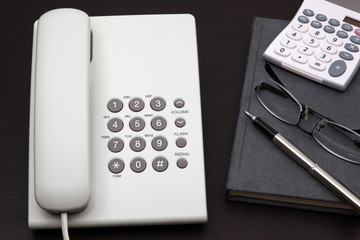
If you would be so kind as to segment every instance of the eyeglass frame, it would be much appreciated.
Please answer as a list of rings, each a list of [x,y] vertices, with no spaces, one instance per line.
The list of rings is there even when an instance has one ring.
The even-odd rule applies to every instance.
[[[288,124],[295,126],[305,133],[309,135],[315,139],[318,144],[322,146],[326,150],[332,154],[348,162],[360,165],[360,162],[358,162],[347,159],[328,148],[316,139],[313,135],[315,129],[319,124],[323,124],[328,122],[334,125],[342,128],[356,135],[360,138],[360,129],[351,129],[343,125],[336,122],[328,117],[326,117],[314,110],[298,101],[296,97],[288,90],[278,77],[271,67],[270,63],[266,61],[265,66],[266,71],[272,79],[273,82],[283,91],[290,96],[291,100],[295,102],[299,107],[299,114],[298,118],[297,123],[293,123],[282,118],[276,114],[272,112],[260,98],[258,95],[258,90],[261,84],[265,84],[270,87],[274,88],[265,82],[261,82],[254,88],[256,92],[256,96],[259,101],[264,108],[272,115],[276,118]],[[315,125],[312,131],[309,131],[303,128],[300,124],[302,119],[307,120],[310,113],[312,115],[320,119]],[[284,93],[279,92],[278,89],[274,89],[274,91],[268,90],[275,94],[283,95]],[[276,90],[278,93],[274,93]]]

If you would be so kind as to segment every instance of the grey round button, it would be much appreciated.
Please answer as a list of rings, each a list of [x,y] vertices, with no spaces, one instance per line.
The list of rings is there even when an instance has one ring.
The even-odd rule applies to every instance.
[[[314,12],[310,9],[304,9],[303,14],[310,17],[313,16],[314,16]]]
[[[345,60],[349,60],[349,61],[354,59],[353,55],[345,51],[341,51],[339,54],[340,57]]]
[[[348,36],[348,34],[344,31],[341,30],[337,31],[336,35],[341,38],[347,38]]]
[[[114,98],[110,100],[107,105],[108,110],[115,113],[121,111],[123,107],[123,104],[121,100]]]
[[[112,152],[116,153],[121,151],[123,149],[124,145],[123,141],[119,138],[113,138],[109,140],[108,145],[108,149]]]
[[[330,33],[334,33],[335,31],[334,27],[327,25],[323,28],[325,32]]]
[[[168,160],[163,157],[158,157],[153,160],[152,165],[154,169],[155,170],[159,172],[162,172],[166,170],[168,166]]]
[[[337,77],[342,75],[345,72],[346,68],[346,63],[342,60],[338,60],[334,62],[330,65],[329,72],[329,74],[333,77]]]
[[[327,20],[327,17],[323,14],[317,14],[316,17],[317,20],[322,21],[322,22]]]
[[[120,159],[117,158],[112,160],[108,163],[108,168],[112,173],[117,174],[122,172],[124,168],[124,162]]]
[[[142,118],[138,117],[134,117],[136,118],[132,118],[129,123],[130,128],[134,131],[138,132],[144,129],[145,125],[145,122]]]
[[[322,26],[321,22],[314,20],[311,22],[311,26],[315,28],[321,28]]]
[[[136,158],[132,160],[130,164],[130,168],[135,172],[138,173],[143,172],[146,168],[146,161],[144,159],[140,158]]]
[[[176,145],[180,148],[182,148],[186,146],[187,142],[185,138],[178,138],[176,141]]]
[[[182,118],[177,118],[175,121],[175,125],[180,128],[184,127],[186,123],[186,121]]]
[[[156,111],[160,111],[164,109],[166,105],[166,103],[164,99],[160,97],[155,97],[157,98],[153,98],[150,103],[151,108]]]
[[[118,132],[122,130],[123,126],[123,121],[121,119],[117,118],[115,118],[111,119],[108,123],[108,129],[112,132]]]
[[[355,45],[350,43],[346,43],[344,47],[346,47],[344,48],[351,52],[358,52],[359,50],[359,48]]]
[[[158,151],[160,151],[164,150],[167,146],[167,142],[166,138],[165,138],[161,136],[156,136],[158,137],[154,137],[151,143],[153,148]]]
[[[137,137],[133,138],[130,142],[130,147],[133,151],[138,152],[142,151],[145,147],[146,145],[146,143],[144,139],[140,137]]]
[[[151,121],[151,125],[153,129],[159,131],[163,130],[166,126],[167,124],[166,120],[162,117],[161,117],[157,116],[159,117],[154,117]]]
[[[298,19],[298,21],[305,24],[309,22],[309,18],[305,16],[299,16]]]
[[[360,44],[360,37],[358,36],[354,36],[356,35],[350,37],[350,41],[356,44]]]
[[[353,29],[353,27],[349,24],[346,23],[342,24],[341,28],[346,31],[352,31]]]
[[[180,99],[176,99],[174,102],[174,105],[178,108],[180,108],[184,107],[185,103],[184,100]]]
[[[177,166],[182,169],[187,167],[188,163],[186,159],[182,158],[177,161]]]
[[[145,105],[143,100],[139,98],[133,98],[129,103],[129,107],[132,111],[137,112],[141,111],[144,107],[144,105]]]
[[[331,18],[328,23],[333,26],[339,26],[340,24],[340,22],[336,19]]]

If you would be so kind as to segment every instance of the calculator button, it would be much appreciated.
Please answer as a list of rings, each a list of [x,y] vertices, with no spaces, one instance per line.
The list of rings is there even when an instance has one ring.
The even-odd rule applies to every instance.
[[[155,97],[157,98],[153,98],[150,103],[151,108],[156,111],[160,111],[164,109],[166,105],[166,103],[164,99],[160,97]]]
[[[133,171],[137,173],[143,172],[146,168],[146,161],[144,159],[140,158],[136,158],[131,161],[130,166]]]
[[[286,35],[291,39],[295,40],[296,41],[300,41],[302,38],[302,36],[299,32],[295,31],[296,32],[292,31],[288,31]]]
[[[141,111],[144,107],[144,105],[145,105],[143,100],[139,98],[135,98],[131,100],[129,104],[129,107],[132,111],[137,112]]]
[[[327,38],[327,42],[333,45],[338,47],[342,45],[343,43],[343,41],[337,37],[330,36]]]
[[[275,53],[281,56],[286,57],[290,56],[291,53],[290,50],[286,49],[288,48],[282,47],[276,47],[274,50]]]
[[[180,128],[184,127],[186,123],[186,121],[182,118],[177,118],[175,121],[175,125]]]
[[[339,20],[331,18],[328,23],[333,26],[339,26],[340,24]]]
[[[302,16],[302,15],[298,17],[298,21],[305,24],[308,23],[309,23],[309,18],[305,16]]]
[[[118,132],[122,130],[123,126],[123,121],[121,119],[117,118],[115,118],[111,119],[108,123],[108,129],[112,132]]]
[[[358,28],[355,30],[355,34],[359,36],[360,36],[360,28]]]
[[[344,31],[340,30],[336,32],[338,33],[336,35],[341,38],[347,38],[348,36],[348,34]]]
[[[318,61],[313,61],[309,63],[310,67],[318,71],[324,71],[325,69],[325,65],[322,63]]]
[[[153,160],[152,165],[154,169],[155,170],[159,172],[162,172],[166,170],[168,166],[168,160],[163,157],[158,157]]]
[[[134,131],[138,132],[144,129],[145,125],[145,121],[139,117],[134,117],[136,118],[131,119],[129,123],[130,128]]]
[[[179,159],[177,161],[177,166],[182,169],[186,168],[188,164],[187,160],[183,158]]]
[[[317,52],[319,53],[315,54],[315,57],[316,59],[325,63],[327,63],[331,62],[332,58],[327,54],[322,52]]]
[[[117,158],[112,160],[108,163],[108,168],[112,173],[117,174],[122,172],[124,168],[124,162],[120,159]]]
[[[304,33],[308,31],[308,27],[307,26],[302,24],[303,23],[294,23],[292,26],[293,29],[302,33]]]
[[[108,110],[114,113],[121,111],[123,107],[123,104],[121,100],[115,98],[113,99],[112,99],[108,102],[107,106]]]
[[[322,26],[321,22],[314,20],[311,22],[311,26],[315,28],[321,28]]]
[[[353,29],[353,27],[349,24],[343,23],[345,24],[342,24],[341,28],[346,31],[352,31]]]
[[[185,138],[178,138],[176,141],[176,145],[180,148],[182,148],[186,146],[187,142]]]
[[[308,60],[305,56],[301,54],[296,54],[296,53],[292,55],[291,58],[292,60],[301,64],[304,64],[308,62]]]
[[[167,124],[166,120],[162,117],[154,117],[151,121],[151,125],[153,129],[159,131],[163,130],[166,126]]]
[[[322,44],[321,50],[327,53],[332,54],[332,55],[337,53],[337,51],[336,47],[335,47],[332,45],[328,45],[324,44],[323,46]]]
[[[354,36],[356,35],[350,37],[350,41],[356,44],[360,44],[360,37],[358,36]]]
[[[130,147],[133,151],[138,152],[142,151],[145,147],[146,145],[146,143],[144,139],[140,137],[137,137],[133,138],[130,142]]]
[[[330,33],[330,34],[335,32],[335,28],[331,26],[327,25],[323,28],[325,32]]]
[[[151,144],[152,144],[152,146],[155,150],[160,151],[164,150],[167,146],[167,142],[166,138],[165,138],[161,136],[156,136],[158,137],[154,137]]]
[[[325,38],[325,34],[322,32],[318,30],[313,30],[309,32],[310,36],[314,37],[315,38],[320,39],[320,40]]]
[[[116,153],[121,151],[123,149],[124,145],[123,141],[119,138],[112,138],[108,143],[108,149],[112,152]]]
[[[301,53],[305,55],[310,56],[314,54],[314,51],[310,48],[309,47],[304,45],[300,45],[298,49],[297,49],[299,53]]]
[[[317,14],[316,17],[317,20],[322,21],[322,22],[327,20],[327,17],[323,14]]]
[[[174,102],[175,107],[180,108],[184,107],[185,103],[184,100],[180,99],[176,99]]]
[[[305,44],[314,48],[316,48],[320,46],[320,41],[315,39],[316,38],[306,37],[305,36],[304,41]]]
[[[314,12],[310,9],[304,9],[303,14],[310,17],[313,16],[314,16]]]
[[[346,63],[342,60],[338,60],[334,62],[330,65],[329,72],[329,74],[333,77],[337,77],[341,75],[345,72],[346,68]]]
[[[281,45],[288,48],[292,49],[296,47],[297,46],[295,42],[294,41],[289,39],[283,38],[280,42]]]
[[[339,54],[340,57],[345,60],[349,60],[349,61],[354,59],[353,55],[347,52],[343,51],[342,50]]]
[[[359,50],[359,48],[355,45],[350,43],[346,43],[344,47],[346,47],[344,48],[351,52],[358,52]]]

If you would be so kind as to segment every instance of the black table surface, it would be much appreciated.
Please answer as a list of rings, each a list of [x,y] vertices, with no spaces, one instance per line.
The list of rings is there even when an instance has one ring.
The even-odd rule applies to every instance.
[[[0,41],[0,96],[1,100],[0,109],[0,163],[0,239],[62,239],[61,232],[57,230],[30,230],[27,225],[28,212],[28,131],[33,23],[43,13],[53,8],[68,7],[81,9],[91,16],[167,13],[191,13],[196,17],[201,88],[207,190],[208,222],[202,225],[190,225],[70,229],[70,237],[74,239],[259,239],[360,239],[360,222],[358,217],[323,213],[261,205],[226,201],[224,197],[226,180],[233,141],[247,59],[253,19],[257,16],[290,20],[301,4],[300,0],[168,0],[85,0],[77,1],[61,0],[45,1],[5,0],[0,3],[1,34]]]

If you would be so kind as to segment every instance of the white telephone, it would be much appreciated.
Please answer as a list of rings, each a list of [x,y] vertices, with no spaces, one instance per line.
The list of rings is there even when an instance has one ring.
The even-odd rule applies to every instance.
[[[69,227],[89,227],[160,224],[205,223],[207,217],[199,78],[197,52],[195,21],[190,14],[87,17],[84,12],[73,9],[57,9],[46,13],[34,24],[29,143],[29,228],[57,228],[61,226],[58,213],[67,214]]]

